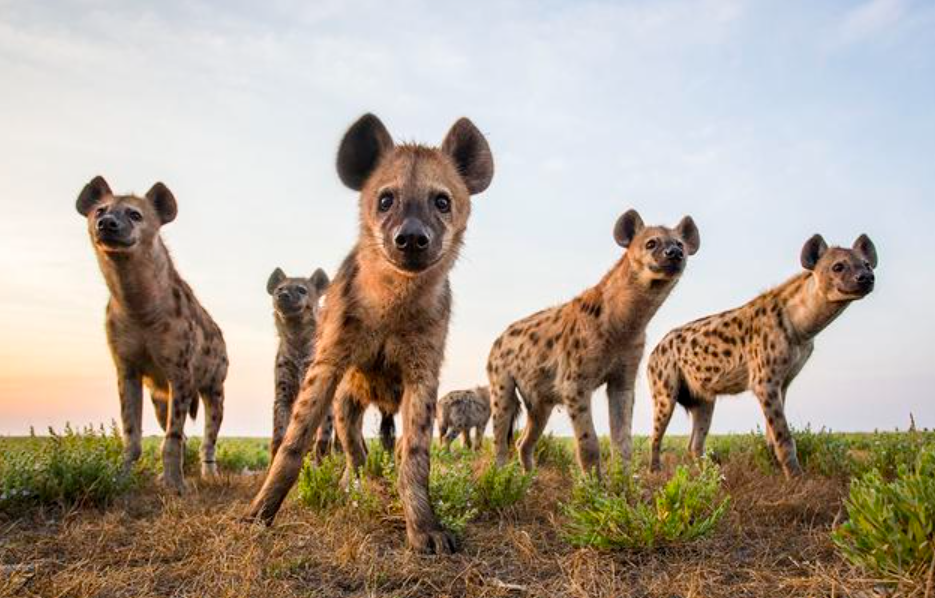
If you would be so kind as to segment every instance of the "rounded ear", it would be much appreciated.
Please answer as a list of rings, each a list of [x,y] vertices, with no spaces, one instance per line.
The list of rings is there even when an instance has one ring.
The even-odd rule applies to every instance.
[[[688,254],[693,255],[700,249],[700,234],[696,225],[691,216],[685,216],[677,226],[676,231],[683,241]]]
[[[286,277],[285,273],[278,266],[272,273],[269,278],[266,287],[268,294],[272,295],[277,287]]]
[[[878,258],[874,243],[872,241],[866,234],[861,234],[855,241],[852,248],[861,255],[870,263],[871,267],[875,269],[878,264]]]
[[[106,180],[101,176],[97,176],[86,184],[80,193],[76,203],[76,208],[79,214],[86,216],[97,203],[104,197],[113,194]]]
[[[393,148],[394,144],[389,133],[381,121],[374,114],[368,113],[361,117],[347,130],[340,144],[337,157],[337,171],[342,182],[348,187],[356,191],[361,190],[367,179],[375,169],[383,155]]]
[[[314,288],[320,293],[324,292],[330,284],[329,276],[320,268],[318,268],[309,279]]]
[[[631,209],[619,217],[615,224],[614,231],[614,238],[618,245],[625,248],[629,246],[633,239],[644,227],[643,221],[636,210]]]
[[[820,234],[815,234],[805,243],[801,251],[800,261],[804,269],[813,270],[815,266],[828,249],[826,242]]]
[[[174,220],[177,214],[177,206],[175,198],[169,189],[162,182],[157,182],[153,186],[146,194],[146,198],[151,202],[160,220],[160,223],[164,225]]]
[[[441,150],[453,160],[470,194],[474,195],[483,192],[489,185],[493,177],[494,167],[492,155],[488,144],[484,136],[468,118],[461,118],[450,128],[443,141]]]

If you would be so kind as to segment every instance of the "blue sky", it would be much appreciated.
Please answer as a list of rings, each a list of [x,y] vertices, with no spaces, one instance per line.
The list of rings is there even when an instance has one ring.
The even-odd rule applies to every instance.
[[[597,281],[620,255],[610,232],[617,216],[632,206],[650,223],[674,224],[686,213],[696,218],[703,242],[679,286],[648,328],[650,346],[676,324],[742,303],[799,271],[798,250],[812,232],[847,246],[863,231],[875,239],[880,255],[877,290],[818,337],[816,354],[790,391],[788,410],[793,424],[848,430],[905,427],[911,411],[920,425],[935,426],[933,357],[935,272],[929,256],[935,217],[935,4],[902,0],[858,2],[483,2],[461,3],[305,2],[233,3],[0,2],[0,278],[0,433],[21,433],[34,426],[118,419],[118,402],[102,324],[106,292],[73,199],[94,174],[103,174],[117,191],[144,193],[155,180],[165,181],[179,200],[179,218],[163,231],[178,266],[225,332],[232,360],[224,434],[266,435],[270,426],[275,335],[265,281],[274,267],[308,275],[319,265],[332,273],[353,243],[357,221],[355,195],[341,186],[332,166],[337,142],[347,125],[366,110],[379,114],[397,139],[437,143],[457,116],[468,115],[488,137],[498,167],[491,189],[476,198],[465,250],[452,278],[456,304],[442,380],[443,391],[480,383],[489,345],[510,321],[565,300]],[[747,395],[720,401],[713,431],[750,431],[762,421],[755,401]],[[651,405],[643,372],[637,381],[636,433],[649,432]],[[594,398],[600,431],[606,432],[606,402],[602,390]],[[565,413],[556,413],[550,427],[560,434],[570,430]],[[679,413],[671,429],[684,432],[688,419]],[[158,429],[147,412],[147,434]]]

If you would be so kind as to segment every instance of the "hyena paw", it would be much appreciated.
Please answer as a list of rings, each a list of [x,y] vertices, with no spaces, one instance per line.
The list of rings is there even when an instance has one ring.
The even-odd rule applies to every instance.
[[[181,474],[170,474],[166,472],[159,476],[159,482],[167,489],[180,495],[184,494],[186,490],[186,486],[183,478]]]
[[[218,473],[218,469],[217,465],[215,461],[206,462],[202,460],[201,467],[201,474],[203,478],[213,478],[217,477]]]
[[[442,529],[438,529],[424,532],[411,532],[409,535],[409,541],[411,546],[414,551],[424,554],[446,555],[456,552],[459,548],[458,542],[455,536],[449,531]]]

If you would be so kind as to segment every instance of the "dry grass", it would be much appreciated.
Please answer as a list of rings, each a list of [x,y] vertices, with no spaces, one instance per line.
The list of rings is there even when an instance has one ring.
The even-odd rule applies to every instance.
[[[846,481],[810,476],[790,483],[741,461],[724,464],[725,486],[733,498],[730,510],[713,536],[692,544],[649,551],[600,552],[570,547],[561,537],[559,501],[568,496],[571,480],[554,470],[542,470],[525,502],[498,515],[488,514],[468,525],[462,552],[450,557],[423,557],[406,550],[403,519],[395,516],[377,520],[361,518],[349,508],[332,515],[317,515],[290,500],[271,530],[236,522],[261,481],[258,475],[233,475],[208,483],[191,480],[191,491],[183,498],[172,497],[150,484],[106,508],[39,512],[20,519],[0,521],[0,596],[112,597],[123,596],[325,596],[615,597],[619,596],[742,597],[924,595],[925,587],[891,588],[861,577],[835,551],[828,536],[846,492]]]

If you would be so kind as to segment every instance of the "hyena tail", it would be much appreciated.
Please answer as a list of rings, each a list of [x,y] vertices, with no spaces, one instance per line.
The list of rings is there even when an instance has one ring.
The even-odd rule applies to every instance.
[[[386,411],[380,410],[381,414],[380,433],[380,441],[384,450],[392,454],[395,450],[396,438],[396,433],[394,415]]]
[[[199,407],[199,400],[197,396],[191,401],[189,408],[189,415],[192,420],[195,420],[197,416]]]

